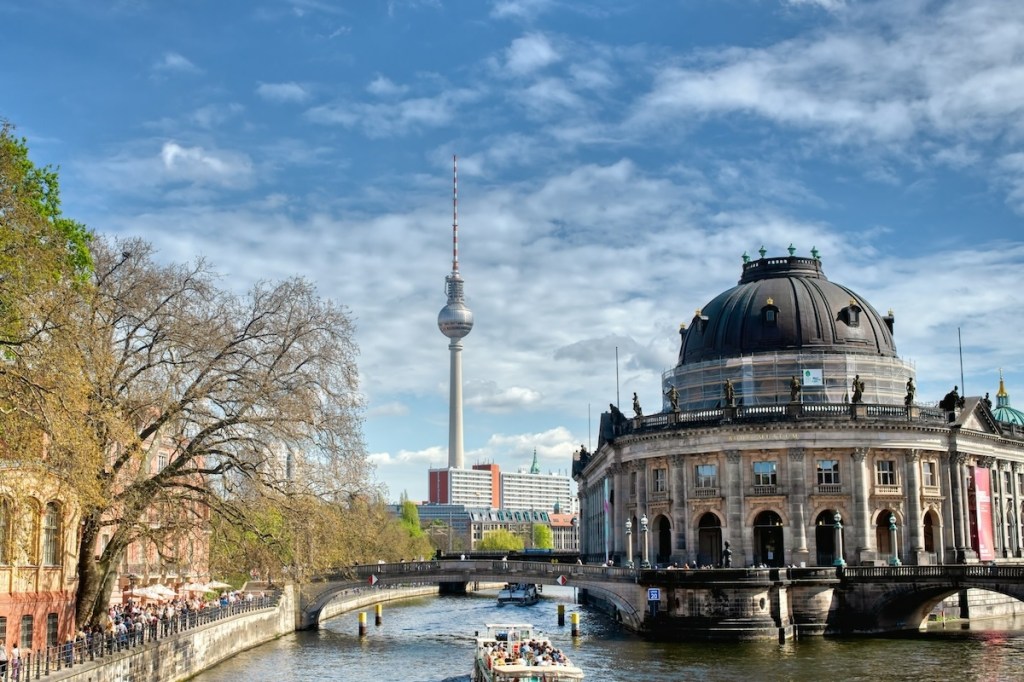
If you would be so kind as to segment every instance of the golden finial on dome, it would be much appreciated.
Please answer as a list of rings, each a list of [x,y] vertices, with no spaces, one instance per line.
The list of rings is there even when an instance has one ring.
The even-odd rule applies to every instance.
[[[695,311],[695,315],[696,317],[700,317],[702,314],[702,310],[701,308],[697,308]]]
[[[1003,372],[1000,367],[999,374],[999,388],[997,393],[997,397],[1008,397],[1008,394],[1005,389],[1004,383]]]
[[[772,297],[768,297],[766,301],[766,304],[770,306],[775,304]]]

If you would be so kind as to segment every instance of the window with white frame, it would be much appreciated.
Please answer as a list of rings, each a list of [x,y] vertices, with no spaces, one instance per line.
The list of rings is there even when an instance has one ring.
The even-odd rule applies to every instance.
[[[772,486],[776,485],[777,477],[777,463],[773,461],[762,461],[753,463],[754,485],[759,486]]]
[[[664,493],[668,491],[667,480],[667,469],[663,468],[657,468],[653,470],[654,482],[654,492],[659,493]]]
[[[817,483],[820,485],[836,485],[840,484],[839,467],[839,462],[836,460],[818,460],[817,465]]]
[[[876,463],[876,485],[896,486],[897,482],[895,461],[891,460],[878,460]]]
[[[695,486],[698,488],[718,488],[717,469],[717,464],[698,464],[695,468]]]
[[[932,461],[924,461],[922,464],[922,482],[925,487],[937,487],[938,485],[936,463]]]
[[[47,504],[43,520],[43,565],[50,566],[60,565],[60,539],[61,531],[60,508],[56,503],[51,502]]]

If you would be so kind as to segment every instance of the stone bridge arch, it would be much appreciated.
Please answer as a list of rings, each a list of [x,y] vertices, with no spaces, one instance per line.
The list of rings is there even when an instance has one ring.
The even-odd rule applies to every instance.
[[[636,585],[634,572],[624,568],[508,560],[470,560],[433,561],[357,566],[335,573],[316,577],[298,587],[299,597],[296,601],[296,629],[314,629],[318,627],[324,607],[340,596],[354,596],[354,589],[367,596],[367,604],[380,600],[373,591],[383,587],[416,584],[463,585],[474,582],[490,583],[527,582],[544,585],[565,585],[585,590],[613,605],[616,610],[614,616],[628,628],[640,630],[644,614],[638,608],[640,588]],[[566,578],[564,584],[559,581],[560,577]]]
[[[1001,567],[977,565],[960,566],[899,567],[861,567],[845,570],[840,588],[836,592],[839,608],[833,611],[834,621],[828,630],[837,634],[868,634],[919,629],[935,606],[942,600],[965,589],[980,589],[1005,595],[1024,602],[1024,567],[1017,566]]]

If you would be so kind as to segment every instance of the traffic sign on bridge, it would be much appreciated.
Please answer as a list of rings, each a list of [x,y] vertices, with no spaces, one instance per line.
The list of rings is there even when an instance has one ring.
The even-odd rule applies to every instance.
[[[563,586],[567,583],[568,579],[565,575],[559,575],[556,580],[556,581],[559,585]]]
[[[371,575],[368,580],[369,584],[369,585],[373,586],[377,583],[379,579],[375,575]]]

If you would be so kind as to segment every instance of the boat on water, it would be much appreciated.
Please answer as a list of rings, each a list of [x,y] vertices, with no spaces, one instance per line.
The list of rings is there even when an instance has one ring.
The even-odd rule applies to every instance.
[[[477,633],[475,658],[471,682],[577,682],[584,679],[583,671],[571,663],[568,657],[530,624],[487,624],[486,634]]]
[[[510,604],[521,606],[526,606],[536,604],[539,600],[539,591],[537,585],[528,583],[508,583],[498,592],[497,603],[498,606],[504,606]]]

